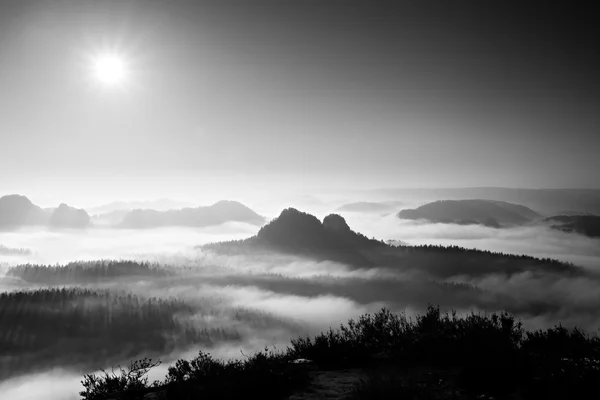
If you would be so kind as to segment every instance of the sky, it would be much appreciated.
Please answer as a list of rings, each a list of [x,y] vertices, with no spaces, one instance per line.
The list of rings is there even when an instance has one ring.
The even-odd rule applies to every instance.
[[[233,197],[236,193],[347,188],[499,186],[529,188],[600,188],[597,172],[600,168],[600,85],[595,14],[578,6],[557,3],[531,7],[523,2],[441,1],[236,1],[155,1],[36,1],[0,0],[0,194],[21,193],[42,199],[70,199],[79,204],[140,197]],[[90,59],[106,52],[118,54],[128,65],[129,75],[119,88],[103,86],[90,73]]]

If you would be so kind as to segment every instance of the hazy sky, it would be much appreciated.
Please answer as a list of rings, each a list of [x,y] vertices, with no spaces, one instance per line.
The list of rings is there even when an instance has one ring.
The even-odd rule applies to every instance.
[[[524,187],[600,187],[596,172],[600,170],[600,81],[598,77],[597,14],[547,3],[541,8],[497,1],[418,1],[413,3],[368,1],[156,1],[40,1],[0,0],[0,194],[14,191],[29,195],[97,199],[138,196],[163,197],[170,194],[233,193],[237,190],[272,190],[287,187],[334,186],[366,187],[497,186]],[[91,78],[89,57],[109,50],[118,53],[128,64],[131,72],[121,88],[109,88]]]

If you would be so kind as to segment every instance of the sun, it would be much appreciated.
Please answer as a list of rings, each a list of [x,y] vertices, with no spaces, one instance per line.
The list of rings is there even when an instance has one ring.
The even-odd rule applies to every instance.
[[[106,86],[121,86],[126,83],[129,77],[129,70],[126,59],[122,56],[118,54],[105,53],[96,55],[91,60],[91,71],[95,80],[100,83]]]

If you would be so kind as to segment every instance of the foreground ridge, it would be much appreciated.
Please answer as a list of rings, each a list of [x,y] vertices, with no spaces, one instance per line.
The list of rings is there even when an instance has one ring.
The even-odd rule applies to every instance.
[[[528,331],[511,315],[505,312],[488,314],[473,313],[459,317],[455,312],[441,313],[439,307],[429,306],[424,314],[408,319],[404,313],[392,313],[387,307],[374,314],[366,314],[335,329],[331,328],[314,337],[293,338],[285,351],[266,348],[241,360],[221,361],[202,351],[192,360],[180,360],[170,367],[165,380],[149,384],[146,373],[159,362],[146,359],[132,363],[129,369],[119,368],[119,374],[85,375],[81,395],[84,400],[115,399],[190,399],[202,397],[220,399],[256,396],[265,399],[296,399],[319,398],[319,391],[328,391],[328,398],[366,399],[371,398],[444,399],[496,398],[547,399],[581,398],[595,388],[600,376],[600,338],[586,334],[576,328],[568,329],[560,325],[546,330]]]

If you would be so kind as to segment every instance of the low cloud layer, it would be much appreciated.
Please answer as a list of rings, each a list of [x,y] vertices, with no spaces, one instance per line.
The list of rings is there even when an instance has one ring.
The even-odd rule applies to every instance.
[[[0,243],[8,247],[30,249],[32,254],[18,255],[0,255],[0,261],[12,264],[26,262],[31,262],[49,264],[64,263],[76,260],[113,259],[138,259],[142,258],[150,259],[154,257],[194,255],[193,247],[197,245],[216,241],[246,238],[255,234],[259,228],[249,224],[232,222],[216,226],[201,228],[165,228],[134,230],[122,229],[107,229],[103,228],[82,230],[70,230],[24,229],[14,232],[0,232]]]
[[[544,226],[536,225],[498,229],[478,225],[434,224],[420,221],[404,220],[397,218],[393,215],[374,217],[370,215],[351,213],[342,214],[353,229],[364,234],[369,237],[386,240],[390,239],[401,240],[413,245],[431,244],[449,246],[454,245],[467,248],[472,248],[512,254],[524,254],[542,258],[551,258],[594,269],[600,269],[600,239],[589,238],[581,235],[553,230]]]

